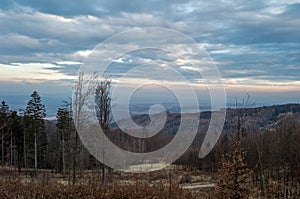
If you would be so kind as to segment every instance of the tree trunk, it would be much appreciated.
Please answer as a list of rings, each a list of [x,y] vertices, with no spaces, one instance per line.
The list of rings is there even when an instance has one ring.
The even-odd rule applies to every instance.
[[[18,173],[21,173],[21,165],[22,159],[21,161],[22,157],[21,146],[17,145],[16,147],[18,148],[16,149],[17,155],[17,159],[18,169]]]
[[[64,136],[64,132],[62,132],[62,157],[63,169],[63,173],[65,176],[66,169],[65,154],[65,142],[64,138],[65,140]]]
[[[26,150],[26,143],[25,130],[24,133],[23,142],[24,146],[23,144],[24,148],[24,160],[25,174],[27,178],[27,159],[26,155],[27,157]]]
[[[2,150],[1,148],[2,152],[1,164],[2,166],[2,173],[3,175],[4,167],[4,132],[5,131],[1,130],[2,132],[1,138],[2,136],[1,141],[1,142]]]
[[[34,157],[35,161],[35,176],[37,176],[38,163],[37,162],[37,136],[35,132],[34,137],[34,147],[35,159]]]
[[[13,146],[12,135],[12,131],[10,131],[10,170],[12,170],[13,162]]]
[[[71,183],[71,153],[70,146],[69,144],[68,151],[68,184],[70,187]]]
[[[83,156],[82,151],[82,146],[80,142],[79,144],[79,175],[81,179],[82,177],[82,171],[83,163],[83,159],[82,154]]]
[[[16,144],[15,137],[13,137],[13,160],[14,164],[13,162],[14,166],[14,170],[16,170]]]
[[[75,185],[76,181],[76,161],[78,142],[78,136],[76,132],[74,133],[76,133],[75,138],[75,144],[73,152],[73,185]]]
[[[105,166],[103,163],[102,170],[102,184],[105,184],[106,180],[106,171]]]

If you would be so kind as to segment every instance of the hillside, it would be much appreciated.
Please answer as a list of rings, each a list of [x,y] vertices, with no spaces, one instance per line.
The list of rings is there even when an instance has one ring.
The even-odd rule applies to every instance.
[[[229,131],[235,129],[237,124],[237,117],[240,116],[244,122],[243,127],[246,128],[257,129],[264,128],[269,129],[273,128],[279,120],[288,115],[294,117],[298,121],[300,121],[300,104],[286,104],[280,105],[267,106],[252,108],[238,109],[228,108],[226,111],[226,118],[224,126],[224,131]],[[167,120],[161,133],[175,134],[180,124],[180,120],[181,118],[180,113],[175,113],[167,112]],[[211,115],[211,111],[200,112],[200,119],[199,132],[201,133],[205,132],[208,126],[210,119]],[[150,123],[150,117],[146,114],[141,115],[136,115],[132,117],[133,121],[137,124],[141,126],[145,126]],[[117,128],[115,123],[111,125],[113,129]],[[126,123],[126,119],[120,122]]]

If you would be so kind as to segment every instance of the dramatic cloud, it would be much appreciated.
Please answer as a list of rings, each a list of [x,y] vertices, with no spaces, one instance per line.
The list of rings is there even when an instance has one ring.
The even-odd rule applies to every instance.
[[[191,37],[207,50],[212,59],[210,62],[217,64],[229,93],[236,95],[237,90],[256,92],[266,89],[273,92],[299,92],[300,80],[300,0],[268,0],[264,1],[226,0],[198,1],[194,0],[182,1],[177,0],[173,1],[154,0],[144,1],[137,0],[127,1],[116,0],[106,1],[92,0],[88,1],[80,0],[76,1],[68,0],[61,1],[55,0],[50,1],[20,0],[2,0],[0,7],[0,68],[1,96],[12,90],[18,93],[18,88],[11,89],[18,83],[24,86],[29,82],[32,89],[51,81],[51,88],[47,91],[51,93],[65,85],[70,86],[81,64],[91,54],[94,47],[100,42],[117,33],[139,27],[155,27],[170,28],[181,32]],[[200,79],[196,77],[195,73],[206,69],[193,66],[181,57],[177,57],[177,52],[181,50],[180,41],[176,38],[171,38],[164,46],[165,51],[143,51],[131,52],[121,57],[116,57],[110,53],[107,58],[112,62],[108,72],[115,77],[119,77],[125,72],[138,65],[152,63],[156,60],[160,63],[136,72],[130,77],[139,80],[146,77],[155,80],[164,79],[175,83],[176,79],[171,74],[167,77],[158,72],[167,66],[177,67],[184,77],[196,83],[205,83]],[[143,37],[144,32],[139,33],[126,40],[115,42],[116,48],[130,46],[141,47],[136,44],[127,42]],[[186,52],[187,57],[202,65],[199,56]],[[154,35],[150,42],[161,35]],[[19,92],[25,92],[24,88]]]

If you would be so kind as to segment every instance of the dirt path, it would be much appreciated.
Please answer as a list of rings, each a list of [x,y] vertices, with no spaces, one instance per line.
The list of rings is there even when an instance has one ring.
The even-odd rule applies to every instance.
[[[211,188],[215,186],[216,185],[212,183],[210,184],[204,184],[195,183],[191,184],[184,184],[180,186],[184,189],[196,189],[207,188]]]

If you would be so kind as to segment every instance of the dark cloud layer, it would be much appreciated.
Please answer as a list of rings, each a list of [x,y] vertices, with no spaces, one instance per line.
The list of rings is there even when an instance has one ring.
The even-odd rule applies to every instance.
[[[264,1],[226,0],[198,1],[194,0],[182,1],[177,0],[173,1],[151,0],[147,1],[135,0],[130,1],[114,0],[107,1],[101,0],[80,0],[76,1],[70,0],[47,0],[43,1],[31,0],[1,0],[0,7],[0,64],[23,63],[51,63],[55,66],[46,68],[69,76],[74,75],[79,67],[79,64],[57,64],[61,61],[83,62],[91,50],[100,42],[117,33],[137,27],[144,27],[155,26],[169,28],[185,33],[194,39],[206,48],[213,60],[217,62],[224,79],[248,85],[276,84],[292,82],[299,82],[300,72],[300,1],[295,0],[287,1],[268,0]],[[166,63],[171,61],[167,55],[153,52],[139,52],[136,56],[139,64],[146,60],[159,60]],[[113,62],[111,70],[116,76],[134,66],[127,58],[123,64]],[[184,71],[187,77],[191,74],[190,71]],[[179,42],[174,37],[174,43]],[[138,37],[143,35],[133,35]]]

